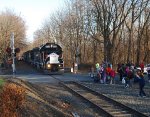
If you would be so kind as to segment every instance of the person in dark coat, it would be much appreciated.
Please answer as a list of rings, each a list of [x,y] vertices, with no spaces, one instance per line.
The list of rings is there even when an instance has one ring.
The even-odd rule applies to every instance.
[[[148,81],[150,84],[150,67],[147,68],[148,77]]]
[[[143,70],[137,69],[137,73],[136,76],[138,80],[139,84],[139,96],[144,97],[146,97],[146,95],[144,91],[145,82],[144,77],[142,71]]]

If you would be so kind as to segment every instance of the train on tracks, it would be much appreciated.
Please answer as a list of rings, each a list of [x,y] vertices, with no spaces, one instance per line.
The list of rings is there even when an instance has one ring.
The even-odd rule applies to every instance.
[[[63,53],[62,49],[58,44],[54,43],[46,43],[46,44],[39,46],[41,47],[36,47],[31,50],[28,51],[23,53],[23,57],[24,61],[43,71],[45,71],[43,72],[47,74],[56,73],[60,73],[60,74],[64,73],[64,68]]]

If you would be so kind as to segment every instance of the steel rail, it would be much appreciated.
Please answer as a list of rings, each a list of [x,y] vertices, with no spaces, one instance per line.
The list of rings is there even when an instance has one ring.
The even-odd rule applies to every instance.
[[[125,109],[133,114],[137,117],[137,116],[140,117],[148,117],[148,116],[138,111],[127,106],[123,104],[108,97],[104,95],[99,93],[100,92],[95,91],[88,87],[78,82],[73,82],[75,83],[81,87],[85,88],[86,89],[92,93],[98,96],[103,98],[108,101],[120,106],[121,107]]]
[[[65,83],[62,82],[60,83],[70,91],[77,95],[81,98],[85,100],[91,104],[92,104],[92,106],[96,108],[102,112],[107,116],[109,117],[113,117],[113,115],[104,109],[102,108],[98,105],[94,103],[88,99],[86,98],[76,91],[68,86],[66,85],[70,83],[71,85],[71,83],[76,85],[81,88],[82,88],[87,91],[94,95],[98,96],[99,98],[107,101],[108,102],[113,104],[114,105],[126,110],[127,111],[134,117],[148,117],[148,116],[144,114],[139,112],[139,111],[133,109],[125,105],[110,98],[104,95],[99,93],[100,92],[97,92],[82,84],[78,82],[73,82],[73,81]]]
[[[107,117],[114,117],[112,115],[105,110],[101,108],[97,105],[95,104],[91,101],[87,99],[81,95],[76,91],[72,89],[66,85],[64,84],[66,83],[61,82],[59,83],[71,92],[82,99],[83,100],[85,100],[87,102],[91,104],[91,105],[96,111],[97,112],[100,114],[102,114],[102,113]]]

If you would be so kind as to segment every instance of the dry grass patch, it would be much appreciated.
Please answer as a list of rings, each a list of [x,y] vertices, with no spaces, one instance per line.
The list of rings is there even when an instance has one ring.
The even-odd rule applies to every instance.
[[[1,97],[0,102],[1,107],[0,108],[0,117],[19,117],[19,115],[17,111],[20,109],[21,109],[22,106],[25,100],[25,89],[22,87],[12,83],[6,83],[3,87],[0,96]]]

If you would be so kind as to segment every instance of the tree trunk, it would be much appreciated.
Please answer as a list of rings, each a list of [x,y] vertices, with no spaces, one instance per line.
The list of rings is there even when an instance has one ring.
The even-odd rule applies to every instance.
[[[108,35],[107,34],[104,38],[104,61],[111,63],[112,63],[112,44],[110,40]]]
[[[141,46],[140,45],[141,39],[138,39],[137,42],[137,54],[136,65],[139,65],[141,56],[140,57],[141,53],[140,54]]]
[[[96,54],[97,50],[96,52],[97,48],[97,45],[95,41],[93,41],[93,63],[96,64]]]
[[[112,53],[113,55],[112,50],[112,45],[110,41],[111,40],[108,40],[107,49],[107,62],[112,63]]]
[[[132,31],[133,27],[132,29],[133,25],[134,24],[130,24],[132,25],[130,31],[129,30],[129,35],[128,48],[127,59],[127,63],[131,61],[131,45],[132,35]]]

